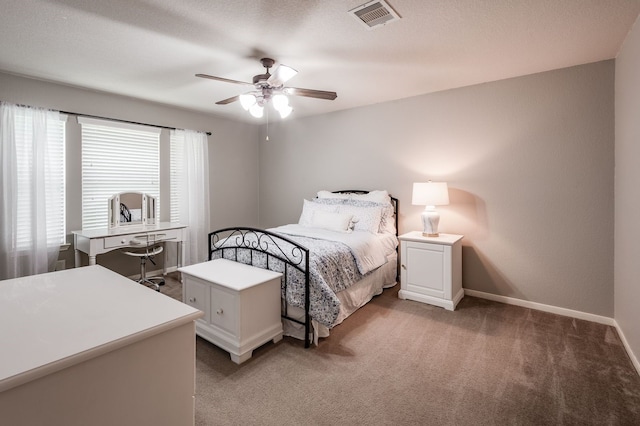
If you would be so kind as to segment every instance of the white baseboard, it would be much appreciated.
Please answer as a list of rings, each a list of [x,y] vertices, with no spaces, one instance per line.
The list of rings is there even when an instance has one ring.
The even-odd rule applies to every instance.
[[[614,320],[615,327],[621,340],[632,363],[636,369],[639,375],[640,373],[640,363],[638,359],[633,352],[624,334],[616,321]]]
[[[497,295],[470,289],[464,289],[466,295],[495,301],[507,304],[519,306],[570,317],[594,322],[611,326],[615,326],[615,320],[612,318],[559,307],[533,302],[527,301],[520,299]]]
[[[639,375],[640,373],[640,363],[628,343],[624,334],[617,323],[614,318],[606,317],[554,306],[503,296],[493,294],[469,289],[464,289],[465,295],[476,297],[508,304],[542,311],[598,323],[615,327],[626,351],[626,352]]]

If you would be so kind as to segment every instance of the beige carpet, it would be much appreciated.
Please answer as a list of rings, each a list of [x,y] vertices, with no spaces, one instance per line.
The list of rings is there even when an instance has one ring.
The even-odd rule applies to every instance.
[[[330,338],[321,340],[318,347],[305,350],[301,341],[287,338],[276,344],[269,343],[254,352],[252,359],[239,366],[231,362],[228,353],[197,337],[196,384],[196,425],[578,425],[640,425],[640,380],[613,327],[465,296],[455,312],[416,302],[397,299],[398,286],[386,291],[334,329]],[[170,279],[162,292],[179,299],[180,283]]]

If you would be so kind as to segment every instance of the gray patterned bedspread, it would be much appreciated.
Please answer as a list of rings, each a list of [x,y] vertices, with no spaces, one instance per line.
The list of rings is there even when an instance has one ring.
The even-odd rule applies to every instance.
[[[287,235],[282,235],[293,240],[309,249],[310,293],[310,317],[329,328],[333,326],[339,314],[340,302],[335,293],[347,288],[364,277],[359,270],[350,248],[345,243],[301,236]],[[287,268],[287,288],[286,301],[293,306],[304,309],[304,274],[295,269]],[[222,257],[259,267],[266,268],[266,256],[241,248],[236,255],[234,250],[217,251],[213,255],[213,259]],[[284,273],[284,263],[271,261],[268,269]],[[281,247],[285,252],[293,246]],[[278,229],[271,229],[272,233]]]

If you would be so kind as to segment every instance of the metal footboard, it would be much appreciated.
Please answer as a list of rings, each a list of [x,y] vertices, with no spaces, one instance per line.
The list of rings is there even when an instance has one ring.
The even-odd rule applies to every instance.
[[[305,348],[310,347],[313,337],[310,315],[310,298],[309,283],[310,279],[309,266],[309,250],[305,247],[294,241],[281,235],[262,229],[247,227],[232,227],[214,231],[208,234],[209,248],[209,260],[219,257],[282,273],[282,293],[283,297],[282,310],[282,318],[295,322],[304,326],[305,330]],[[291,317],[288,312],[288,306],[286,297],[292,270],[298,270],[304,277],[304,321]]]

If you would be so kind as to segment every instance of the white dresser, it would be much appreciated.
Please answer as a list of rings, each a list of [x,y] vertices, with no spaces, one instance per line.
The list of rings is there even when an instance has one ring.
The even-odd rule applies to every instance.
[[[422,302],[442,307],[448,310],[454,310],[458,303],[464,297],[464,291],[462,287],[462,235],[448,234],[441,234],[437,237],[424,237],[421,232],[414,231],[400,236],[401,246],[401,288],[398,295],[401,299],[408,299]]]
[[[204,317],[196,321],[196,334],[229,352],[232,360],[239,364],[249,359],[254,349],[271,340],[275,343],[282,339],[283,331],[281,317],[281,274],[271,271],[223,259],[209,261],[180,268],[183,280],[183,301],[191,306],[205,312]]]
[[[195,370],[195,347],[194,320],[202,315],[198,310],[138,284],[101,266],[96,265],[0,282],[0,424],[16,426],[23,425],[193,425],[194,421]]]

